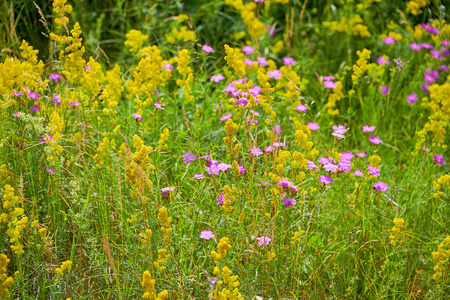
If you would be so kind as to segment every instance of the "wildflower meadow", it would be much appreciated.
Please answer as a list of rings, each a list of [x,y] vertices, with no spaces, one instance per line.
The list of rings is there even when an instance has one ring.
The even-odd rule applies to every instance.
[[[450,2],[446,0],[157,0],[29,1],[3,0],[0,9],[0,299],[450,299],[450,135]]]

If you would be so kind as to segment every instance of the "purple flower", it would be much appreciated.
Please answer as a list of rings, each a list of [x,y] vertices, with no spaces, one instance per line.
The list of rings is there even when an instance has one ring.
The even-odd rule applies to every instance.
[[[244,108],[248,103],[248,99],[246,98],[241,98],[235,103],[238,105],[243,105]]]
[[[308,162],[307,169],[311,170],[315,170],[319,168],[318,166],[314,164],[315,163],[309,160],[307,160]]]
[[[354,156],[352,152],[350,151],[346,152],[342,152],[340,156],[340,159],[343,160],[351,160]]]
[[[377,60],[377,63],[381,65],[388,64],[390,63],[388,56],[387,58],[384,58],[384,56],[380,56]]]
[[[270,78],[279,79],[282,75],[282,73],[277,69],[276,69],[272,71],[268,71],[268,74]]]
[[[355,176],[361,176],[364,174],[359,170],[358,170],[354,172],[353,175],[353,176],[357,177]]]
[[[75,106],[76,107],[81,105],[82,104],[76,101],[74,102],[72,102],[68,103],[72,106]]]
[[[52,169],[54,168],[50,168],[44,167],[44,171],[45,170],[49,173],[51,174],[55,174],[54,170]]]
[[[415,43],[411,43],[410,46],[412,50],[419,51],[421,50],[421,46]]]
[[[28,92],[27,94],[32,100],[37,101],[38,98],[40,98],[40,96],[38,92]]]
[[[335,79],[335,77],[333,76],[322,76],[322,79],[325,81],[334,81]],[[319,76],[318,74],[315,75]]]
[[[394,44],[395,44],[395,38],[388,36],[382,41],[387,45]]]
[[[255,116],[259,117],[260,115],[257,111],[251,110],[248,111]]]
[[[87,64],[84,68],[85,72],[88,74],[89,74],[88,70],[89,70],[92,68],[88,65]]]
[[[340,160],[338,165],[338,169],[345,173],[351,170],[351,161],[346,159],[342,159],[342,154],[341,156],[341,160]]]
[[[368,132],[372,132],[376,130],[374,129],[377,127],[373,126],[365,125],[362,128],[362,132],[364,133]]]
[[[247,58],[246,57],[243,61],[245,64],[250,66],[254,64],[255,62],[254,61]]]
[[[440,60],[442,59],[442,54],[438,51],[432,50],[431,51],[430,50],[432,57],[436,58]]]
[[[282,201],[286,206],[287,207],[289,207],[297,203],[298,202],[294,199],[287,198],[283,198]]]
[[[18,97],[23,95],[24,94],[20,91],[14,91],[13,96]]]
[[[280,135],[282,134],[282,130],[280,126],[279,125],[275,125],[274,128],[274,132],[276,135]]]
[[[251,149],[250,147],[249,153],[255,155],[255,156],[259,156],[263,154],[263,153],[260,148],[256,147],[252,147]]]
[[[57,83],[58,83],[60,79],[62,79],[65,77],[61,75],[56,73],[51,73],[50,76],[50,78],[54,80],[56,84]]]
[[[18,118],[20,117],[18,112],[17,112],[13,114],[13,117]]]
[[[325,81],[323,82],[326,89],[327,88],[331,88],[333,89],[337,87],[337,83],[335,83],[332,81]]]
[[[389,88],[390,90],[389,86],[382,86],[381,85],[380,90],[385,97],[389,92]]]
[[[425,81],[421,87],[421,89],[422,89],[424,93],[430,93],[429,88],[428,90],[429,86]]]
[[[205,177],[203,173],[199,173],[201,174],[194,174],[193,178],[198,180],[206,178]]]
[[[307,106],[303,105],[305,104],[299,104],[301,105],[297,105],[296,108],[298,111],[304,112],[308,109]]]
[[[214,51],[212,47],[207,45],[203,45],[202,48],[202,50],[206,52],[207,54],[209,53],[213,53]]]
[[[176,189],[176,187],[166,187],[161,189],[160,188],[162,196],[169,196],[170,192]]]
[[[413,94],[407,95],[407,102],[411,104],[415,104],[416,101],[418,101],[418,98],[416,94],[414,92]]]
[[[259,237],[257,238],[259,246],[260,245],[268,245],[270,243],[271,239],[272,238],[265,236],[261,236],[263,237]]]
[[[37,112],[41,110],[42,109],[38,106],[40,105],[35,104],[37,105],[35,105],[29,109],[35,112]]]
[[[319,182],[321,182],[325,184],[328,184],[333,182],[332,178],[330,176],[322,175],[319,178]]]
[[[379,191],[386,191],[388,187],[389,186],[385,183],[381,181],[377,182],[379,183],[374,183],[373,185],[376,190]]]
[[[225,201],[224,195],[222,191],[221,193],[217,199],[217,205],[222,205]]]
[[[54,94],[53,97],[52,101],[54,102],[56,106],[60,106],[61,104],[61,100],[59,94]]]
[[[257,62],[260,66],[264,67],[268,65],[268,63],[265,57],[257,57]]]
[[[320,157],[318,160],[319,163],[324,164],[322,165],[328,164],[334,160],[323,157]]]
[[[214,81],[216,83],[221,82],[219,81],[224,80],[224,76],[221,74],[216,74],[218,75],[213,75],[210,79],[210,81]]]
[[[137,121],[142,121],[142,117],[138,114],[137,113],[133,113],[132,115],[136,120]]]
[[[374,167],[370,165],[368,167],[368,172],[372,175],[376,177],[380,175],[380,172],[378,168],[376,167]]]
[[[375,144],[380,144],[382,142],[378,136],[370,136],[369,139],[369,141]]]
[[[194,160],[198,157],[191,152],[192,151],[187,151],[187,153],[186,154],[182,156],[184,164],[185,163],[190,163],[194,161]]]
[[[167,70],[172,71],[173,69],[173,65],[168,62],[164,63],[160,66],[163,67],[164,70]]]
[[[331,172],[336,172],[338,168],[338,166],[333,164],[334,163],[330,163],[326,164],[323,166],[326,171]]]
[[[307,125],[309,129],[315,131],[313,130],[317,130],[320,129],[320,125],[319,127],[318,123],[309,122],[308,124],[307,122]]]
[[[163,110],[164,110],[166,109],[162,106],[163,105],[157,102],[155,102],[154,105],[156,108]]]
[[[429,49],[427,50],[432,49],[434,48],[433,45],[427,43],[423,43],[418,46],[422,47],[420,48]]]
[[[450,68],[446,65],[443,65],[439,66],[439,69],[445,72],[446,70],[447,72]]]
[[[363,152],[365,153],[355,153],[355,155],[362,158],[366,156],[367,154],[367,152]]]
[[[344,125],[337,125],[339,126],[333,125],[333,127],[332,127],[334,131],[331,135],[344,139],[345,139],[344,135],[347,130]]]
[[[436,163],[440,165],[444,165],[445,163],[442,155],[433,155],[433,162]]]
[[[44,142],[49,141],[53,140],[53,136],[52,136],[49,134],[48,134],[44,137],[45,136],[40,136],[43,138],[39,141],[42,143],[46,143]]]
[[[250,46],[246,46],[242,48],[242,50],[246,55],[253,54],[254,52],[254,48]]]
[[[213,231],[207,230],[203,230],[200,235],[199,237],[204,239],[208,240],[215,237],[215,235],[211,232]]]
[[[284,57],[283,60],[284,65],[293,65],[295,62],[295,60],[291,57]]]
[[[223,121],[228,119],[232,117],[234,115],[230,113],[228,114],[223,116],[219,119]]]

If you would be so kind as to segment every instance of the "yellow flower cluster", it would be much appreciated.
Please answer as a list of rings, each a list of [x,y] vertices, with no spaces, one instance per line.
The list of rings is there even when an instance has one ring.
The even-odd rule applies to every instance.
[[[390,239],[393,246],[399,245],[396,247],[398,247],[404,243],[405,237],[405,222],[403,218],[394,218],[393,222],[395,226],[390,230],[394,233],[388,237]]]
[[[213,274],[218,277],[222,276],[223,280],[219,280],[216,287],[213,292],[209,295],[211,299],[218,300],[234,299],[237,300],[244,300],[243,296],[239,292],[238,288],[240,285],[237,275],[231,276],[231,270],[226,266],[223,267],[221,272],[219,267],[216,266],[214,270]]]
[[[119,65],[115,65],[113,69],[107,71],[106,75],[106,79],[108,83],[103,90],[101,95],[99,96],[99,100],[103,100],[102,101],[104,105],[103,111],[104,115],[114,116],[119,112],[115,108],[119,103],[122,93],[124,89],[123,79],[121,77],[122,74]]]
[[[363,25],[363,20],[360,15],[355,15],[350,18],[342,17],[340,21],[324,21],[322,25],[326,28],[334,32],[342,32],[351,35],[359,36],[364,37],[371,37],[371,33],[369,31],[367,26]]]
[[[167,249],[159,249],[158,252],[158,260],[153,262],[156,268],[157,267],[159,271],[161,271],[165,269],[167,267],[163,266],[163,263],[170,258],[170,256],[167,252]]]
[[[311,133],[311,131],[307,125],[303,125],[297,118],[298,117],[292,117],[296,130],[294,135],[299,146],[307,151],[310,151],[314,144],[313,142],[307,140],[309,136]]]
[[[257,7],[256,3],[252,2],[248,3],[249,4],[244,4],[242,0],[225,0],[225,4],[232,6],[240,13],[244,24],[248,29],[249,32],[252,36],[259,37],[266,33],[265,25],[256,17],[255,11]]]
[[[164,290],[157,295],[156,296],[155,289],[155,280],[152,276],[148,270],[145,270],[143,274],[141,284],[145,291],[145,292],[142,297],[145,299],[158,300],[163,300],[168,297],[168,291]]]
[[[238,75],[242,78],[246,76],[245,66],[244,62],[238,58],[236,52],[235,54],[235,49],[231,48],[226,43],[224,47],[227,55],[223,58],[227,61],[228,66],[233,68]]]
[[[6,270],[7,265],[10,261],[5,254],[0,254],[0,299],[7,298],[8,298],[8,289],[13,285],[14,281],[12,277],[7,277],[7,268]]]
[[[422,105],[429,108],[433,113],[428,118],[428,120],[421,131],[417,132],[418,140],[416,144],[416,151],[420,150],[425,142],[427,134],[430,132],[434,133],[432,141],[433,141],[432,146],[446,150],[447,146],[446,144],[442,144],[444,138],[446,134],[446,127],[450,120],[450,83],[448,82],[441,85],[434,84],[429,87],[430,95],[430,101],[426,98],[422,98]]]
[[[381,157],[380,157],[377,155],[373,155],[369,156],[368,160],[371,166],[372,165],[374,167],[378,167],[380,165],[381,161]]]
[[[353,65],[353,70],[352,79],[353,83],[356,83],[364,74],[368,69],[368,66],[367,61],[370,59],[371,51],[366,49],[363,49],[361,53],[361,51],[357,51],[356,54],[357,54],[359,58],[355,65]]]
[[[342,93],[343,85],[341,81],[336,81],[337,87],[332,90],[333,91],[329,93],[327,105],[326,103],[325,106],[327,109],[327,113],[332,116],[340,114],[339,113],[339,109],[336,108],[336,102],[341,100],[344,96],[343,91]],[[353,79],[353,74],[352,77]]]
[[[227,254],[227,250],[231,250],[232,248],[231,243],[230,245],[229,240],[227,237],[222,237],[217,245],[217,248],[219,252],[214,251],[211,251],[211,256],[213,257],[214,261],[219,261],[225,258],[226,254]]]
[[[433,258],[435,265],[434,269],[435,273],[432,278],[436,280],[439,279],[443,276],[442,272],[443,272],[447,269],[443,266],[448,262],[450,255],[450,236],[447,236],[444,240],[438,247],[438,251],[432,253]]]
[[[63,262],[59,268],[58,266],[55,270],[55,273],[60,276],[64,274],[63,273],[71,268],[72,262],[73,261],[68,260],[64,262]]]
[[[170,234],[172,231],[173,230],[170,225],[171,225],[172,219],[171,217],[168,217],[167,209],[163,206],[159,210],[158,218],[161,222],[163,226],[162,225],[161,231],[164,237],[163,239],[163,243],[166,245],[168,245],[169,244]]]
[[[153,148],[149,146],[145,146],[143,142],[139,136],[135,135],[133,137],[134,144],[133,145],[136,151],[135,153],[127,152],[127,164],[125,168],[126,182],[129,184],[133,185],[137,188],[142,191],[151,184],[148,178],[148,171],[156,168],[150,163],[151,161],[148,155],[153,149]]]
[[[142,34],[142,32],[138,30],[132,29],[125,36],[127,40],[123,43],[127,46],[130,47],[130,52],[137,52],[139,47],[141,47],[145,41],[150,37],[147,35]]]
[[[420,14],[422,12],[422,8],[424,8],[430,4],[430,0],[412,0],[407,3],[407,5],[406,10],[411,13],[411,14],[416,15]]]
[[[183,50],[179,52],[179,55],[177,61],[178,65],[177,69],[180,75],[185,76],[187,76],[186,79],[177,79],[177,85],[181,87],[184,87],[185,91],[185,95],[187,102],[189,102],[193,100],[192,91],[190,85],[193,81],[193,76],[191,68],[188,65],[190,61],[190,56],[188,55],[188,51],[187,49],[183,49]]]
[[[69,21],[69,19],[64,15],[67,13],[71,13],[72,11],[72,6],[68,4],[66,4],[67,0],[55,0],[52,5],[53,7],[53,12],[56,16],[54,20],[55,24],[60,28],[64,26],[66,27]]]
[[[169,139],[170,135],[169,129],[168,128],[164,128],[163,131],[164,132],[160,134],[160,138],[158,142],[159,148],[163,149],[166,148],[167,150],[168,146],[166,143]]]
[[[171,44],[173,44],[181,40],[186,41],[190,41],[194,42],[196,39],[196,35],[194,31],[190,30],[189,31],[187,26],[183,26],[179,29],[181,30],[176,29],[172,29],[170,33],[165,35],[167,41]]]
[[[19,220],[18,218],[24,214],[24,209],[19,207],[15,207],[19,201],[19,197],[14,195],[14,188],[7,184],[4,189],[5,194],[3,196],[3,209],[5,210],[0,216],[0,223],[8,223],[8,228],[6,232],[7,236],[10,238],[9,241],[11,244],[11,248],[17,255],[24,254],[23,246],[21,242],[21,233],[26,227],[28,221],[28,217],[24,216]]]
[[[145,233],[139,233],[140,242],[145,245],[147,245],[151,242],[150,241],[152,235],[152,231],[151,229],[147,229],[146,231],[145,229]]]
[[[443,194],[442,190],[443,186],[446,186],[450,188],[450,175],[448,174],[444,174],[446,175],[442,175],[438,180],[434,181],[433,180],[433,185],[436,190],[436,193],[432,196],[436,197]]]
[[[239,197],[241,196],[241,192],[235,187],[231,188],[227,185],[225,185],[223,189],[224,197],[224,202],[221,207],[221,208],[227,212],[232,212],[234,209],[235,208],[231,205],[233,201],[234,201],[236,196]]]
[[[303,230],[299,230],[301,231],[297,231],[293,234],[295,235],[291,238],[291,244],[293,244],[300,243],[301,239],[301,236],[306,232]]]
[[[234,136],[235,131],[239,129],[239,126],[233,122],[231,118],[227,120],[227,121],[224,128],[226,135],[227,136],[223,138],[223,140],[226,145],[227,150],[230,155],[230,158],[232,158],[241,150],[242,146],[239,142],[233,148]]]

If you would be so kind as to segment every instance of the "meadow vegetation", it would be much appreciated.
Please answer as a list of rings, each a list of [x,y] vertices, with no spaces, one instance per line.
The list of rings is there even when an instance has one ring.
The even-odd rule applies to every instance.
[[[450,120],[450,42],[449,5],[438,0],[320,0],[108,1],[4,1],[0,6],[0,294],[1,299],[445,299],[450,295],[450,228],[447,224],[450,214],[449,124]]]

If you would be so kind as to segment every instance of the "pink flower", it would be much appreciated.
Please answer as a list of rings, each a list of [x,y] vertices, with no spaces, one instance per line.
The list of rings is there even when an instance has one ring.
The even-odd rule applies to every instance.
[[[374,166],[369,165],[368,170],[368,172],[372,175],[376,177],[380,175],[380,172],[378,168],[376,167],[372,167]]]
[[[319,168],[318,166],[314,164],[315,163],[309,160],[307,160],[308,162],[307,169],[311,170],[315,170]]]
[[[186,154],[182,156],[184,164],[185,163],[191,163],[198,157],[190,151],[188,150]]]
[[[355,153],[355,155],[362,158],[366,156],[367,154],[367,152],[363,152],[365,153]]]
[[[322,76],[322,80],[325,81],[334,81],[335,79],[335,77],[333,76]],[[318,74],[315,75],[319,76]]]
[[[35,105],[29,109],[35,112],[37,112],[41,110],[42,109],[38,106],[40,105],[35,104],[37,105]]]
[[[76,107],[82,104],[76,101],[75,102],[72,102],[68,103],[72,106],[74,106]]]
[[[205,177],[203,173],[199,173],[201,174],[194,174],[193,178],[198,180],[206,178]]]
[[[282,130],[280,126],[279,125],[275,125],[274,128],[274,132],[276,135],[280,135],[282,134]]]
[[[411,43],[410,45],[411,49],[416,51],[420,51],[421,49],[420,45],[419,45],[415,43]]]
[[[219,119],[223,121],[224,120],[226,120],[232,117],[234,115],[230,113],[228,114],[223,116]]]
[[[60,79],[62,79],[65,77],[59,74],[53,73],[51,73],[50,76],[50,78],[54,80],[56,84],[57,83],[58,83]]]
[[[49,173],[51,174],[55,174],[54,170],[52,169],[54,168],[50,168],[44,167],[44,171],[45,170]]]
[[[307,122],[307,126],[308,126],[310,130],[316,130],[320,129],[320,125],[319,127],[318,123],[309,122],[308,124]]]
[[[301,104],[297,106],[296,105],[296,109],[299,111],[304,112],[308,109],[308,107],[302,104]]]
[[[362,132],[364,133],[368,132],[372,132],[376,130],[374,129],[377,127],[373,126],[365,125],[362,128]]]
[[[38,98],[40,98],[40,96],[38,92],[28,92],[27,94],[32,100],[37,101]]]
[[[49,141],[53,140],[53,136],[52,136],[49,134],[48,134],[44,137],[45,136],[40,136],[43,138],[39,141],[42,143],[46,143],[44,142]]]
[[[342,152],[340,156],[340,159],[343,160],[351,160],[354,156],[352,152],[350,151],[346,152]]]
[[[359,170],[358,170],[354,172],[353,175],[353,176],[357,177],[355,176],[361,176],[364,174]]]
[[[339,166],[332,164],[334,163],[330,163],[326,164],[323,166],[325,170],[329,172],[333,172],[333,173],[337,171],[338,167]]]
[[[393,44],[395,44],[395,38],[387,36],[383,41],[384,43],[388,45]]]
[[[259,246],[260,245],[268,245],[270,243],[271,239],[272,238],[265,236],[261,236],[263,237],[259,237],[257,238]]]
[[[432,57],[436,58],[440,60],[442,59],[442,54],[438,51],[432,50],[431,51],[430,50]]]
[[[377,182],[379,183],[374,183],[373,185],[376,190],[379,191],[386,191],[388,187],[389,186],[385,183],[381,181]]]
[[[378,136],[370,136],[369,139],[369,141],[375,144],[380,144],[382,142]]]
[[[170,192],[176,189],[176,187],[166,187],[161,189],[160,188],[162,196],[169,196]]]
[[[13,96],[18,97],[23,95],[24,94],[20,91],[14,91]]]
[[[344,139],[345,139],[345,137],[344,135],[348,129],[346,129],[344,125],[337,125],[339,126],[333,125],[333,127],[332,127],[334,131],[331,135]]]
[[[242,50],[246,55],[253,54],[254,52],[254,48],[250,46],[246,46],[242,48]]]
[[[284,65],[293,65],[295,62],[295,60],[291,57],[284,57],[283,60]]]
[[[322,175],[319,178],[319,182],[321,182],[325,184],[328,184],[333,182],[332,178],[330,176]]]
[[[407,95],[407,102],[411,104],[415,104],[416,101],[418,101],[418,98],[416,94],[414,92],[413,94]]]
[[[207,54],[209,53],[213,53],[214,51],[212,47],[207,45],[203,45],[202,48],[202,50],[206,52]]]
[[[389,92],[389,88],[390,90],[389,86],[382,86],[381,85],[380,90],[385,97]]]
[[[217,205],[221,205],[226,202],[225,201],[225,200],[223,192],[222,192],[217,199]]]
[[[216,74],[218,75],[213,75],[210,79],[210,81],[215,81],[213,82],[217,83],[221,81],[224,80],[224,76],[221,74]]]
[[[172,71],[173,69],[173,65],[168,62],[164,63],[161,65],[165,71],[166,70]]]
[[[323,82],[326,89],[327,88],[331,88],[333,89],[337,87],[337,83],[335,83],[332,81],[325,81]]]
[[[257,57],[257,62],[260,66],[264,67],[268,65],[268,63],[265,57]]]
[[[88,70],[89,70],[92,68],[88,65],[87,64],[84,68],[85,72],[89,74]]]
[[[287,207],[289,207],[296,204],[298,202],[294,199],[286,198],[283,198],[282,201],[286,206]]]
[[[255,116],[259,117],[260,115],[257,111],[251,110],[248,111]]]
[[[155,102],[154,105],[156,108],[163,110],[164,110],[166,109],[162,106],[163,105],[157,102]]]
[[[18,118],[20,117],[18,112],[17,112],[13,114],[13,117]]]
[[[436,163],[440,165],[444,165],[445,163],[442,155],[433,155],[433,162]]]
[[[254,64],[255,62],[247,58],[246,57],[243,61],[245,64],[250,66]]]
[[[381,65],[388,64],[390,63],[388,56],[387,58],[384,58],[384,56],[380,56],[377,60],[377,63]]]
[[[142,118],[139,114],[135,113],[131,115],[137,120],[135,121],[142,121]]]
[[[53,97],[52,101],[54,102],[56,106],[60,106],[61,104],[61,100],[59,94],[54,94]]]
[[[256,147],[252,147],[251,149],[250,147],[249,153],[255,155],[255,156],[259,156],[263,154],[263,153],[260,148]]]
[[[208,240],[215,237],[215,235],[211,232],[213,231],[207,230],[203,230],[200,235],[199,237],[204,239]]]
[[[282,73],[277,69],[276,69],[272,71],[268,71],[268,74],[270,78],[279,79],[282,75]]]

